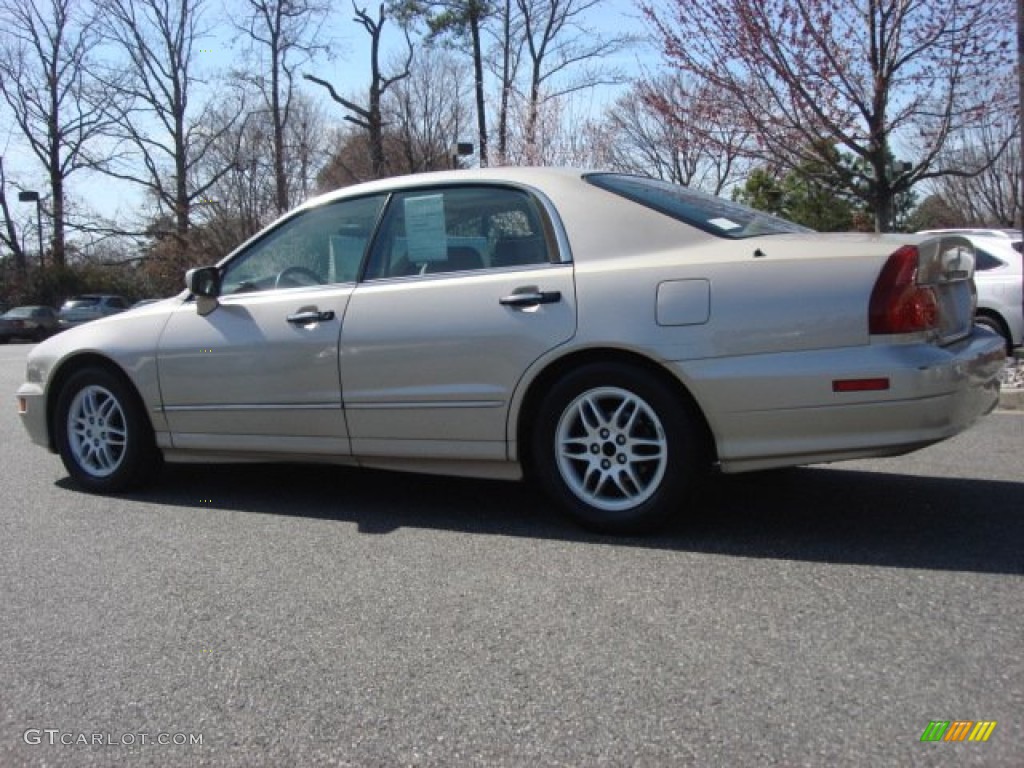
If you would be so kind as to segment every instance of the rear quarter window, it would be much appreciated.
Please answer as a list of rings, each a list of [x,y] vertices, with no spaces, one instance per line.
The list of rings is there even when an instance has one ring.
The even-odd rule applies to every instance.
[[[983,249],[975,248],[975,259],[976,257],[975,267],[976,271],[987,271],[1005,266],[1005,263]]]

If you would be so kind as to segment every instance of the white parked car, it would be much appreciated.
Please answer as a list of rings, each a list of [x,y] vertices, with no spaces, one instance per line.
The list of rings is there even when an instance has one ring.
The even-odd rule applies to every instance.
[[[1019,236],[1015,239],[1010,232],[999,230],[931,230],[920,234],[961,233],[971,241],[976,253],[975,281],[977,289],[977,299],[976,322],[990,328],[1004,337],[1008,351],[1024,343],[1024,292],[1022,288],[1022,258]]]
[[[533,476],[582,524],[610,532],[649,529],[690,507],[689,490],[712,465],[733,472],[909,452],[959,433],[996,406],[1002,339],[974,325],[973,251],[969,240],[952,234],[933,237],[819,234],[724,200],[655,180],[608,173],[519,167],[427,174],[360,184],[310,201],[247,242],[217,265],[191,271],[181,296],[65,332],[33,349],[16,399],[32,440],[60,454],[70,475],[87,491],[115,491],[150,478],[161,461],[310,461],[505,479]]]

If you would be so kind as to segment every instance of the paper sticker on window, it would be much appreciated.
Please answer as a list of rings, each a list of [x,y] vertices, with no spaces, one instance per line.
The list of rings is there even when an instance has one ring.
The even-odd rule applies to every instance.
[[[423,196],[407,198],[404,203],[405,226],[408,246],[408,260],[414,263],[443,261],[447,259],[447,249],[443,195],[435,194]]]
[[[713,226],[726,231],[741,228],[742,225],[725,218],[718,217],[720,218],[709,219],[708,223]]]

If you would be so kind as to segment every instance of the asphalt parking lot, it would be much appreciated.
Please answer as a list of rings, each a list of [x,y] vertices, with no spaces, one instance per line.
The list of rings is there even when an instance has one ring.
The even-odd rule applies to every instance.
[[[907,457],[723,478],[711,482],[691,517],[657,538],[616,539],[586,534],[555,515],[544,497],[521,485],[412,476],[326,467],[170,467],[153,489],[115,499],[81,494],[69,483],[58,459],[29,444],[16,418],[13,393],[21,379],[28,345],[0,346],[0,725],[0,766],[866,766],[1021,766],[1024,753],[1024,413],[996,412],[963,436]],[[933,721],[996,722],[985,742],[921,741]]]

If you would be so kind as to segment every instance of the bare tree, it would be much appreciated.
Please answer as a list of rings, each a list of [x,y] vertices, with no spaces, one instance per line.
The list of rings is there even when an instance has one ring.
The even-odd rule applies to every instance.
[[[739,116],[757,136],[765,159],[796,169],[806,162],[831,162],[827,156],[812,155],[823,137],[840,150],[834,172],[848,174],[848,187],[872,207],[879,231],[891,227],[894,197],[918,182],[965,171],[943,164],[943,151],[963,130],[989,111],[1009,108],[1003,82],[1013,73],[1009,53],[1012,0],[711,0],[700,3],[672,0],[667,8],[644,0],[642,7],[668,64],[711,86],[739,109]],[[891,164],[895,150],[914,152],[910,168]],[[707,129],[716,131],[720,123],[711,121]],[[842,158],[853,154],[855,163]]]
[[[467,98],[471,90],[468,70],[464,63],[442,49],[428,49],[420,51],[410,71],[410,76],[397,84],[385,99],[384,109],[390,132],[401,143],[401,165],[398,158],[391,158],[392,165],[400,172],[411,173],[448,168],[452,162],[452,144],[458,140],[471,112]]]
[[[979,171],[974,176],[948,176],[936,179],[932,186],[941,199],[952,209],[959,212],[963,220],[960,225],[1007,227],[1021,226],[1021,167],[1019,154],[1020,127],[1013,115],[1003,115],[1001,119],[982,121],[970,131],[962,147],[948,150],[943,157],[944,164]]]
[[[293,113],[286,136],[289,155],[292,159],[290,166],[289,179],[290,198],[296,201],[304,200],[317,192],[317,177],[320,171],[328,161],[333,147],[331,130],[329,129],[325,113],[321,106],[305,95],[299,95],[293,106]]]
[[[746,175],[750,165],[748,160],[752,149],[750,131],[728,120],[719,121],[719,130],[713,133],[705,128],[723,109],[720,96],[706,86],[693,86],[681,73],[672,73],[636,83],[605,112],[604,129],[607,133],[602,164],[621,171],[652,176],[687,186],[692,186],[717,195]],[[660,107],[665,102],[671,102],[675,107],[671,112]]]
[[[204,162],[212,147],[232,128],[234,120],[214,125],[209,119],[211,101],[196,109],[193,100],[202,81],[196,69],[197,47],[205,33],[203,18],[205,8],[203,0],[103,0],[104,36],[124,57],[124,78],[116,83],[119,93],[129,101],[116,112],[118,129],[115,137],[131,149],[127,155],[101,165],[104,173],[139,185],[151,195],[160,209],[172,212],[175,236],[180,245],[186,245],[194,203],[208,194],[220,176],[231,170],[228,165],[198,181],[194,179],[196,167]]]
[[[1017,67],[1017,107],[1018,129],[1018,207],[1020,217],[1017,223],[1024,235],[1024,0],[1017,0],[1016,9]],[[1024,300],[1024,290],[1022,290],[1022,300]],[[1024,273],[1021,280],[1024,281]]]
[[[52,225],[51,257],[57,266],[65,263],[67,218],[66,211],[67,181],[73,173],[89,165],[88,151],[110,122],[104,110],[111,97],[109,92],[103,92],[91,77],[92,57],[97,41],[94,8],[74,0],[52,0],[26,3],[21,0],[3,0],[0,11],[5,28],[5,38],[0,48],[0,93],[10,108],[15,124],[33,153],[46,170],[50,189],[49,213]]]
[[[409,76],[390,89],[382,100],[382,119],[385,124],[381,138],[381,150],[387,170],[396,173],[414,173],[448,168],[452,165],[451,146],[464,124],[468,123],[470,85],[466,66],[442,49],[423,50],[411,66]],[[317,180],[319,188],[324,191],[346,186],[377,176],[372,167],[368,132],[354,122],[337,132],[330,158],[321,170]]]
[[[369,139],[365,130],[352,124],[339,126],[334,137],[334,149],[328,161],[317,176],[317,187],[321,192],[325,192],[345,187],[366,180],[375,178],[370,162]],[[382,137],[383,151],[387,155],[387,148],[390,143],[386,135]]]
[[[207,114],[208,127],[227,126],[195,170],[201,176],[217,175],[221,168],[229,168],[228,172],[221,175],[204,196],[195,201],[194,224],[212,231],[212,237],[223,254],[258,231],[276,211],[276,195],[273,159],[267,151],[273,132],[272,122],[265,111],[249,112],[242,121],[236,121],[235,116],[244,106],[244,97],[237,93],[232,100],[223,102]]]
[[[426,21],[429,31],[427,38],[428,43],[443,40],[451,42],[455,50],[465,51],[467,42],[474,73],[474,92],[476,108],[478,155],[480,166],[485,168],[489,163],[489,146],[485,81],[484,76],[484,50],[483,45],[484,25],[494,13],[494,4],[488,0],[406,0],[398,5],[402,13],[411,18],[422,18]]]
[[[252,111],[241,122],[234,118],[246,103],[243,94],[236,94],[233,98],[215,107],[207,116],[208,125],[219,137],[194,172],[199,180],[216,175],[217,179],[204,197],[196,201],[194,222],[204,228],[205,242],[222,256],[259,230],[277,216],[277,171],[273,158],[266,152],[276,126],[267,110]],[[293,100],[282,140],[290,161],[286,169],[286,191],[289,199],[300,200],[312,192],[318,171],[327,160],[329,147],[325,139],[324,118],[319,107],[303,94],[296,93]]]
[[[515,0],[514,6],[521,18],[524,47],[527,56],[526,111],[524,128],[525,154],[527,162],[536,162],[541,151],[537,144],[542,140],[538,130],[543,103],[586,89],[623,82],[624,77],[620,71],[607,65],[606,59],[622,50],[634,41],[625,34],[604,38],[584,23],[588,12],[600,7],[600,0]]]
[[[564,98],[546,100],[532,107],[527,100],[520,98],[511,99],[508,113],[509,123],[506,129],[507,148],[504,157],[506,163],[513,165],[570,166],[593,165],[586,159],[596,157],[599,153],[595,145],[603,135],[578,106],[571,95]],[[530,141],[527,128],[532,115],[534,135],[542,140]]]
[[[368,91],[367,105],[363,106],[340,95],[329,81],[310,74],[305,74],[304,78],[327,89],[332,99],[350,112],[344,119],[365,130],[367,134],[371,164],[371,173],[375,179],[387,175],[386,158],[384,147],[384,121],[382,115],[382,97],[392,85],[408,77],[413,56],[413,49],[407,29],[403,28],[407,52],[403,64],[394,75],[383,75],[380,62],[380,48],[384,26],[388,17],[383,3],[379,6],[376,18],[370,16],[366,9],[353,5],[356,21],[369,34],[371,41],[370,59],[371,79]]]
[[[509,162],[510,111],[513,103],[517,79],[523,54],[524,42],[522,32],[522,19],[515,14],[512,0],[501,0],[499,15],[500,25],[499,30],[495,33],[496,41],[491,65],[499,83],[499,101],[497,117],[497,151],[498,163],[503,165]]]
[[[3,165],[3,159],[0,155],[0,211],[3,217],[3,229],[0,233],[0,244],[10,250],[14,260],[16,270],[20,274],[24,274],[27,267],[27,260],[25,251],[20,241],[14,219],[6,194],[6,182]]]
[[[278,213],[285,213],[292,205],[289,190],[289,156],[286,135],[292,115],[292,105],[296,94],[295,77],[298,68],[308,62],[312,55],[323,47],[313,42],[329,9],[328,3],[317,0],[243,0],[246,11],[245,24],[240,27],[251,43],[251,51],[255,56],[255,66],[239,75],[256,86],[264,109],[268,112],[272,129],[272,149],[275,189],[275,205]]]

